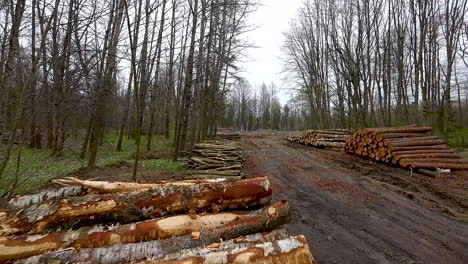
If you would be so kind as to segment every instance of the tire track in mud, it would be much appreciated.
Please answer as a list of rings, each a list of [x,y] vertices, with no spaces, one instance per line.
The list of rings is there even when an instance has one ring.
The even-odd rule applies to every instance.
[[[246,171],[248,174],[269,176],[272,184],[275,200],[288,200],[292,206],[293,222],[286,227],[294,234],[302,233],[308,238],[312,252],[319,263],[468,263],[468,225],[449,218],[425,208],[413,201],[370,181],[357,176],[355,172],[341,166],[331,158],[312,150],[305,152],[301,149],[283,144],[282,139],[275,137],[251,137],[247,135],[242,139],[244,151],[254,161]]]

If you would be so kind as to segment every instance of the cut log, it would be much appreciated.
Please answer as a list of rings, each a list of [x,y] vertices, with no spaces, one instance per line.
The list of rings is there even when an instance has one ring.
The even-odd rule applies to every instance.
[[[400,151],[396,151],[392,153],[397,156],[399,155],[416,154],[441,153],[455,153],[454,150],[450,149],[443,149],[439,150],[435,149],[436,150],[427,149],[429,150],[423,149],[425,150],[414,150]]]
[[[10,200],[9,203],[12,207],[19,208],[23,208],[28,206],[34,204],[42,203],[53,199],[70,197],[73,196],[82,196],[87,193],[86,189],[79,186],[72,186],[70,187],[66,187],[58,189],[51,190],[47,190],[36,194],[27,195],[16,197]]]
[[[401,138],[405,138],[422,137],[429,135],[425,133],[383,133],[381,134],[377,134],[376,137],[377,140],[381,141],[385,139]]]
[[[388,148],[392,151],[398,151],[417,150],[444,150],[451,149],[446,145],[434,145],[432,146],[415,146],[401,147],[391,146]]]
[[[411,158],[409,159],[404,159],[400,160],[400,163],[401,165],[406,167],[407,166],[403,164],[407,164],[413,162],[425,162],[444,163],[449,163],[464,164],[468,164],[468,160],[467,159],[449,158]]]
[[[194,185],[171,186],[170,188],[149,190],[139,192],[73,197],[67,199],[51,201],[46,203],[33,205],[21,210],[12,210],[0,211],[0,235],[21,234],[25,233],[36,234],[43,232],[50,226],[56,227],[63,223],[67,223],[66,228],[71,224],[77,224],[78,219],[85,221],[90,219],[95,223],[113,221],[123,223],[132,222],[165,215],[186,212],[191,209],[200,210],[222,210],[264,205],[268,204],[271,199],[271,189],[269,181],[266,177],[242,180],[237,182],[201,181]]]
[[[409,162],[408,165],[409,167],[414,168],[439,168],[444,169],[463,170],[468,170],[468,164],[445,163],[424,162]]]
[[[143,183],[121,182],[97,181],[86,180],[82,180],[72,177],[67,177],[62,179],[54,180],[53,182],[64,185],[79,185],[97,192],[102,193],[112,193],[131,192],[135,191],[158,190],[163,191],[171,188],[196,186],[198,184],[210,183],[211,181],[206,182],[199,180],[179,181],[160,183]]]
[[[439,172],[437,171],[433,171],[425,169],[417,169],[416,172],[421,174],[435,178],[439,177]]]
[[[443,158],[460,159],[460,156],[456,154],[448,153],[424,153],[422,154],[410,154],[400,155],[396,156],[396,159],[399,160],[407,159],[430,158],[434,159],[435,158]]]
[[[304,236],[300,236],[290,237],[270,242],[242,245],[234,248],[230,248],[222,243],[219,245],[212,245],[205,248],[199,249],[199,252],[190,252],[188,253],[182,252],[176,256],[175,260],[149,260],[138,262],[144,264],[171,264],[192,263],[207,264],[230,263],[242,264],[257,263],[272,264],[276,263],[289,264],[314,264],[315,260],[311,254],[308,244]]]
[[[81,248],[88,248],[107,247],[119,243],[125,244],[132,243],[137,243],[160,239],[167,239],[172,237],[188,235],[194,232],[201,232],[205,230],[213,229],[224,224],[227,225],[247,215],[252,218],[260,217],[266,214],[270,207],[267,207],[263,209],[251,212],[246,211],[196,215],[196,214],[174,216],[123,225],[86,227],[81,229],[42,235],[26,236],[11,238],[6,237],[0,238],[0,261],[20,259],[40,254],[46,251],[55,250],[66,247]]]
[[[200,255],[202,251],[206,254],[213,252],[218,252],[221,250],[228,250],[246,246],[252,246],[258,244],[277,241],[278,240],[289,238],[288,232],[284,229],[277,229],[270,232],[258,233],[240,237],[233,239],[201,247],[180,250],[180,251],[175,253],[167,254],[157,260],[164,261],[175,260],[179,259],[183,256],[187,257]]]
[[[391,133],[425,133],[431,131],[432,131],[432,127],[421,127],[409,126],[406,126],[402,127],[397,127],[377,128],[368,128],[363,130],[374,134]]]
[[[434,139],[436,140],[426,140],[416,141],[412,140],[406,141],[390,142],[389,144],[392,148],[399,147],[405,147],[424,146],[428,146],[444,144],[444,141],[439,139]]]
[[[126,263],[141,260],[145,258],[154,259],[160,259],[169,254],[175,253],[185,249],[194,248],[212,244],[246,235],[272,230],[290,221],[290,212],[287,202],[281,202],[274,205],[269,206],[266,210],[262,210],[263,214],[257,213],[253,215],[246,215],[221,226],[200,232],[195,239],[190,235],[161,240],[157,240],[134,244],[116,244],[110,247],[93,249],[89,248],[84,248],[80,250],[72,248],[46,253],[23,260],[17,263],[33,264],[48,263],[100,263],[104,264],[121,263]]]
[[[433,140],[437,140],[440,139],[436,136],[426,136],[422,137],[414,137],[396,138],[388,139],[385,141],[391,144],[399,142],[404,142],[421,141]]]

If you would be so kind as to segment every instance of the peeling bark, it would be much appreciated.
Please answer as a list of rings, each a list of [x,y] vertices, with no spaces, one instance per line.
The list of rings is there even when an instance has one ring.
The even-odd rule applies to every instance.
[[[66,187],[54,190],[47,190],[36,194],[20,196],[10,200],[9,203],[12,207],[19,208],[23,208],[31,205],[45,202],[53,199],[60,198],[64,198],[74,196],[81,196],[87,193],[85,189],[80,186],[72,186],[70,187]]]
[[[119,243],[107,248],[86,248],[79,250],[72,248],[46,253],[45,254],[18,261],[18,263],[30,264],[43,263],[52,263],[56,264],[65,263],[71,263],[96,264],[127,263],[133,261],[139,261],[146,258],[154,260],[160,259],[169,254],[173,254],[185,249],[200,247],[251,234],[272,230],[290,221],[290,214],[289,205],[283,201],[260,210],[252,212],[220,226],[200,232],[195,238],[191,235],[174,237],[169,239],[157,240],[134,244],[127,244],[123,245]]]
[[[71,197],[67,199],[55,200],[40,204],[35,204],[20,210],[12,210],[0,211],[0,235],[27,234],[40,234],[52,226],[57,227],[61,224],[66,224],[65,227],[76,226],[81,220],[81,225],[92,219],[92,224],[113,222],[126,223],[172,214],[188,211],[192,209],[200,211],[205,210],[212,210],[216,211],[267,205],[271,199],[271,187],[267,177],[248,179],[235,182],[203,181],[192,185],[170,186],[171,187],[136,192],[78,197]]]
[[[168,217],[123,225],[86,227],[78,230],[41,235],[23,236],[12,238],[0,237],[0,261],[19,259],[41,254],[47,251],[70,247],[77,248],[94,248],[111,246],[117,243],[126,244],[133,243],[137,243],[161,239],[167,239],[172,237],[188,235],[194,232],[200,232],[238,221],[242,217],[247,215],[250,217],[260,217],[268,211],[268,207],[264,209],[252,212],[247,211],[197,215],[193,214]]]
[[[200,249],[196,251],[185,254],[178,254],[179,256],[172,260],[149,260],[137,262],[141,264],[206,264],[229,263],[244,264],[253,263],[261,263],[268,264],[279,263],[286,264],[290,263],[295,264],[312,264],[316,262],[310,252],[307,241],[303,235],[291,237],[260,243],[247,243],[247,244],[231,246],[230,241]]]
[[[95,181],[89,180],[82,180],[72,177],[68,177],[62,179],[54,180],[54,182],[59,184],[66,185],[79,185],[97,192],[102,193],[111,193],[128,192],[137,191],[154,190],[159,189],[162,193],[166,189],[182,186],[194,186],[198,184],[205,183],[210,183],[213,181],[192,180],[161,183],[144,183],[122,182]]]

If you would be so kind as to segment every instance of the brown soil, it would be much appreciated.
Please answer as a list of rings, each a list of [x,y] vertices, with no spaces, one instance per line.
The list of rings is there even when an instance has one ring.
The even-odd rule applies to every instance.
[[[270,177],[273,189],[274,200],[288,200],[293,208],[293,222],[286,227],[292,234],[303,234],[307,237],[313,254],[319,263],[468,263],[468,192],[468,174],[461,172],[457,172],[445,178],[435,179],[400,168],[377,163],[337,151],[308,147],[286,141],[283,134],[266,131],[242,133],[242,146],[247,162],[243,172],[251,177],[264,175]]]

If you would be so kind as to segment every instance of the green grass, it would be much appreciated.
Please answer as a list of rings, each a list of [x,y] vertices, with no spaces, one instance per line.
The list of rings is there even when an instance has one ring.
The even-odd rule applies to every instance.
[[[449,135],[449,145],[453,147],[468,147],[468,128],[456,128],[454,132]]]
[[[149,168],[155,168],[168,169],[179,170],[184,169],[184,164],[180,162],[175,162],[167,160],[145,160],[141,162],[143,166]]]
[[[21,194],[30,192],[45,184],[51,179],[69,174],[87,165],[87,159],[79,159],[79,154],[82,142],[81,139],[76,140],[70,139],[66,142],[64,151],[60,157],[50,157],[50,150],[46,149],[30,149],[24,147],[21,151],[21,157],[19,169],[17,174],[17,160],[19,151],[17,148],[13,151],[4,173],[0,181],[0,196],[12,187],[16,175],[18,175],[18,183],[16,188],[12,194]],[[134,141],[125,137],[122,146],[122,151],[118,152],[116,150],[118,139],[118,135],[109,135],[104,140],[103,145],[99,147],[96,164],[97,166],[102,167],[130,159],[136,148]],[[172,140],[157,136],[153,138],[152,150],[156,151],[164,149],[171,149]],[[149,164],[147,166],[158,166],[172,168],[179,168],[180,164],[173,164],[166,162],[159,162],[161,163]],[[146,150],[147,137],[142,136],[140,151]]]

